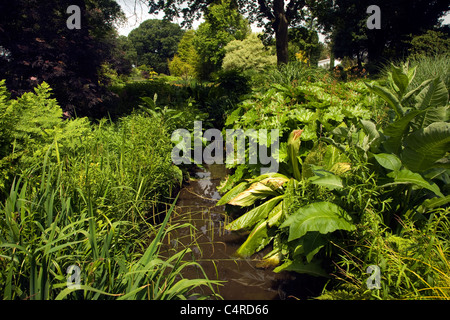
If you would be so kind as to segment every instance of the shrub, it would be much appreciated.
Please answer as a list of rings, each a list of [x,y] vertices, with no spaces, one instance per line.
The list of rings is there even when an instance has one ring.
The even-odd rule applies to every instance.
[[[446,55],[450,54],[450,39],[443,32],[432,30],[427,30],[425,34],[415,36],[411,41],[411,48],[409,49],[411,56],[427,56]]]
[[[276,56],[270,54],[256,34],[252,34],[244,40],[236,40],[229,42],[225,48],[226,53],[223,61],[222,68],[225,70],[237,70],[241,72],[251,70],[258,72],[260,72],[276,65]]]
[[[45,153],[52,144],[58,143],[60,153],[76,153],[79,147],[78,139],[88,136],[90,130],[88,120],[84,118],[65,121],[62,120],[63,114],[55,99],[51,98],[51,88],[45,83],[35,88],[34,93],[29,92],[16,99],[10,99],[3,80],[0,84],[0,126],[1,130],[0,147],[0,194],[4,194],[9,188],[12,176],[30,168],[39,167]],[[56,152],[54,149],[51,155],[52,159],[56,159]]]

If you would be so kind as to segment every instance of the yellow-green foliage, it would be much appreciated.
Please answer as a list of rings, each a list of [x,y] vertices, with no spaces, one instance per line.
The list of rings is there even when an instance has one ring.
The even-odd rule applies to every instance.
[[[256,34],[252,34],[247,38],[243,40],[236,40],[232,41],[225,47],[226,53],[222,66],[224,70],[229,70],[236,69],[241,71],[252,70],[260,71],[275,65],[277,60],[275,56],[270,54]]]
[[[73,152],[77,147],[77,138],[86,137],[90,129],[87,118],[64,121],[62,119],[63,113],[56,100],[51,98],[51,89],[45,82],[35,88],[34,92],[29,92],[16,99],[10,99],[4,81],[0,81],[0,171],[0,190],[4,191],[6,181],[10,179],[12,174],[18,173],[23,169],[28,169],[41,163],[44,155],[51,145],[56,141],[59,145],[59,149],[65,152]],[[56,157],[56,151],[53,150],[51,156]]]
[[[449,227],[449,208],[435,210],[426,227],[421,230],[407,219],[402,221],[403,229],[401,236],[394,235],[381,224],[378,215],[373,212],[368,213],[358,229],[358,233],[362,238],[352,246],[341,248],[341,260],[336,264],[337,268],[336,278],[340,280],[340,285],[333,290],[324,292],[320,299],[444,299],[450,299],[450,254],[448,238]],[[369,265],[377,265],[380,269],[380,289],[369,290],[366,283],[370,275],[365,272]],[[347,297],[342,296],[345,292]]]
[[[190,77],[197,78],[199,74],[200,62],[200,57],[195,48],[193,41],[195,34],[195,30],[188,30],[184,35],[181,40],[178,46],[178,52],[170,62],[169,60],[169,68],[171,75],[183,77],[188,78]]]

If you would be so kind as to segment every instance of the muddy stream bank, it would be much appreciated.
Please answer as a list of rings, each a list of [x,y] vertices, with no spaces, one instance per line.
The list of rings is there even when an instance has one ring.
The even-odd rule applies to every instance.
[[[264,255],[269,252],[270,248],[255,255],[250,259],[243,259],[235,256],[234,253],[245,240],[247,234],[227,231],[223,228],[229,220],[224,206],[217,207],[216,203],[221,197],[217,190],[222,178],[227,175],[225,165],[206,165],[203,169],[198,169],[187,185],[181,190],[176,209],[172,216],[171,223],[190,223],[197,229],[184,228],[171,235],[170,246],[176,250],[189,246],[192,250],[196,261],[202,266],[209,279],[227,281],[216,290],[226,300],[280,300],[298,298],[302,299],[317,295],[319,284],[317,279],[289,272],[275,273],[269,269],[258,268],[257,264]],[[187,270],[186,278],[193,278],[198,276],[198,270]]]

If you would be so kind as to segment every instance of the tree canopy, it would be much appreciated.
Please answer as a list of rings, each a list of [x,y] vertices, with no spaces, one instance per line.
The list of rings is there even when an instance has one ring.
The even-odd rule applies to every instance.
[[[310,7],[325,32],[329,33],[333,44],[333,50],[336,56],[340,58],[347,56],[357,58],[360,63],[365,56],[374,65],[382,60],[400,58],[407,54],[411,45],[410,41],[412,36],[421,34],[439,24],[441,18],[450,8],[448,2],[442,1],[418,0],[399,0],[394,2],[389,0],[362,0],[358,1],[346,0],[320,0],[311,2]],[[376,5],[380,7],[381,13],[381,29],[369,29],[366,24],[369,17],[366,9],[371,5]]]
[[[128,37],[132,44],[136,52],[137,58],[137,65],[146,65],[152,67],[156,72],[168,74],[169,73],[168,60],[173,58],[177,50],[179,41],[180,41],[183,35],[183,31],[180,26],[165,20],[150,19],[141,23],[139,27],[131,31]]]
[[[250,26],[247,20],[244,19],[230,0],[222,0],[218,3],[212,5],[205,10],[205,21],[197,28],[193,42],[195,47],[200,57],[201,65],[201,74],[202,78],[207,78],[213,72],[220,70],[226,52],[225,48],[228,43],[234,40],[244,40],[251,32]]]
[[[98,71],[103,62],[112,61],[115,35],[114,23],[124,17],[119,5],[113,0],[55,0],[39,1],[15,0],[15,1],[0,1],[0,77],[6,79],[6,83],[13,96],[18,96],[30,90],[44,81],[50,84],[59,103],[65,111],[73,113],[93,115],[103,112],[98,108],[108,96],[108,92],[99,84]],[[69,16],[66,9],[71,5],[77,5],[81,10],[81,29],[68,29],[66,22]]]
[[[199,76],[201,65],[200,57],[195,47],[193,42],[195,37],[195,31],[191,29],[186,31],[183,36],[178,45],[178,49],[177,53],[174,57],[169,63],[170,74],[176,76],[197,78]]]
[[[292,0],[288,1],[280,0],[234,0],[233,2],[239,9],[240,13],[244,14],[251,23],[256,22],[261,26],[265,26],[266,33],[275,34],[278,63],[287,63],[289,59],[288,50],[288,26],[298,26],[303,20],[304,14],[303,9],[306,5],[306,0]],[[165,18],[170,19],[182,17],[184,26],[192,26],[193,21],[199,19],[203,13],[207,12],[207,8],[212,4],[217,3],[217,1],[205,0],[149,0],[149,7],[150,13],[155,13],[164,12]]]
[[[223,63],[223,70],[233,70],[244,71],[249,70],[262,71],[267,68],[276,64],[276,57],[270,54],[270,53],[265,47],[262,42],[256,34],[252,34],[244,40],[235,40],[230,42],[225,48],[226,54]]]

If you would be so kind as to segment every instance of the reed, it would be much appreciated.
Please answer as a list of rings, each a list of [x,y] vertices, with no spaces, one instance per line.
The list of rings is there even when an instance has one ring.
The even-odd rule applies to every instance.
[[[159,224],[152,224],[145,207],[149,194],[143,176],[133,181],[122,180],[122,185],[110,177],[126,174],[123,157],[112,158],[111,153],[104,153],[96,158],[102,163],[100,172],[91,169],[90,164],[96,156],[95,152],[85,152],[83,161],[79,161],[71,167],[78,174],[83,173],[81,179],[72,180],[74,172],[68,172],[66,166],[74,163],[72,159],[61,159],[55,162],[50,161],[50,153],[59,147],[54,143],[44,157],[37,184],[35,177],[38,173],[36,168],[17,177],[13,182],[7,199],[0,206],[0,294],[3,299],[45,300],[50,299],[84,299],[88,300],[107,299],[185,299],[189,297],[202,298],[195,289],[199,287],[208,287],[214,296],[213,285],[217,286],[219,282],[209,280],[203,271],[198,279],[185,279],[182,274],[183,269],[193,266],[201,270],[201,266],[189,258],[189,249],[184,249],[165,259],[160,253],[163,240],[178,229],[190,226],[168,224],[178,197],[173,198],[170,208],[159,213],[165,219]],[[75,265],[81,270],[78,278],[73,278],[74,274],[67,274],[68,267]],[[118,189],[130,194],[121,201],[118,200]],[[99,183],[98,176],[108,177]],[[75,284],[68,286],[68,278]]]

